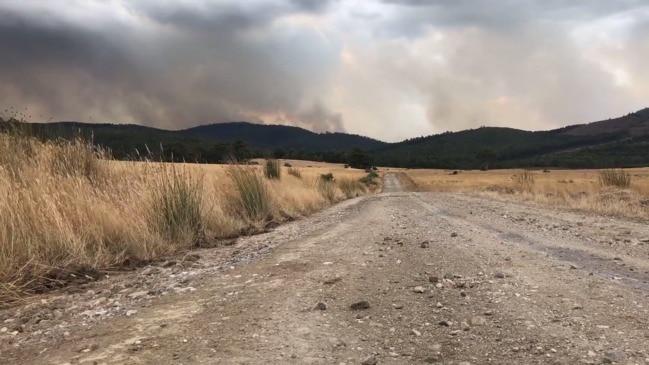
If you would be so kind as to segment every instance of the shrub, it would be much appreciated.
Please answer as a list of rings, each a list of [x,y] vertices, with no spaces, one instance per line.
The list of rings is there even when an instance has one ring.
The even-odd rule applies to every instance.
[[[289,167],[289,168],[293,166],[289,163],[287,162],[285,163],[284,164],[285,167]]]
[[[607,169],[599,171],[599,181],[600,185],[605,186],[613,186],[621,188],[629,188],[631,184],[631,175],[627,173],[622,169]]]
[[[289,175],[291,175],[299,179],[301,179],[301,172],[299,169],[291,167],[289,167],[287,171]]]
[[[264,175],[269,179],[275,179],[279,180],[281,177],[281,171],[280,164],[279,160],[273,159],[268,159],[265,161],[264,170]]]
[[[341,190],[347,198],[357,197],[360,193],[365,193],[366,189],[364,185],[360,181],[352,179],[347,178],[343,178],[338,181],[338,185]]]
[[[270,216],[271,210],[271,203],[270,196],[262,177],[253,169],[246,168],[236,165],[231,165],[228,171],[228,175],[234,183],[240,205],[240,212],[242,216],[251,220],[258,221],[264,220]]]
[[[202,235],[202,210],[203,188],[202,180],[193,178],[185,171],[179,172],[172,164],[169,171],[164,167],[153,193],[154,199],[153,210],[159,229],[171,240],[185,242],[194,245],[199,244],[199,239]]]
[[[332,182],[334,181],[334,177],[332,173],[329,173],[325,174],[321,174],[320,176],[320,180],[326,181],[328,182]]]
[[[376,172],[372,171],[370,171],[367,175],[359,180],[361,183],[368,187],[372,189],[376,188],[378,185],[378,181],[379,176]]]

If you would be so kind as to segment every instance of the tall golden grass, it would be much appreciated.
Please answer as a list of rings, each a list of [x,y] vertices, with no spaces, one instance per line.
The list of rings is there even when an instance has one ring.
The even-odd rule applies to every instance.
[[[632,218],[649,219],[649,167],[623,170],[541,170],[533,171],[511,170],[476,171],[459,171],[416,169],[402,171],[411,177],[420,191],[452,191],[474,193],[502,200],[510,200],[534,203],[548,206],[561,207],[583,211]]]
[[[56,284],[63,277],[62,272],[72,273],[76,271],[114,269],[128,263],[144,262],[200,245],[206,241],[258,231],[270,220],[281,221],[311,213],[345,197],[336,185],[326,198],[317,188],[318,176],[325,171],[358,179],[365,175],[360,171],[346,171],[340,166],[300,167],[300,177],[288,174],[281,180],[263,178],[261,166],[166,164],[148,161],[132,162],[110,161],[108,153],[82,140],[44,142],[16,133],[0,134],[0,304]]]

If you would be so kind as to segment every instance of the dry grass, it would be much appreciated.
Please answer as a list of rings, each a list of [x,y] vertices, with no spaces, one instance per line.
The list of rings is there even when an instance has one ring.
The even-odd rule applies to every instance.
[[[360,180],[349,178],[342,178],[337,181],[338,186],[343,193],[347,198],[351,198],[360,196],[366,193],[367,189]]]
[[[446,170],[402,170],[414,180],[420,191],[453,191],[477,193],[499,199],[529,202],[548,206],[563,207],[584,211],[632,218],[649,219],[649,168],[629,169],[623,172],[616,170],[616,176],[624,175],[625,187],[602,185],[602,170],[554,170],[546,172],[542,171],[501,170],[485,171],[461,171],[456,174]]]
[[[519,191],[526,192],[531,192],[533,191],[536,179],[534,173],[528,170],[523,170],[518,173],[512,177],[515,185]]]
[[[626,189],[631,186],[631,175],[623,170],[621,169],[607,169],[605,170],[599,171],[599,179],[600,185],[605,186],[611,186]]]
[[[65,284],[71,273],[92,272],[148,261],[202,244],[206,241],[235,236],[261,229],[268,220],[281,221],[309,214],[343,198],[344,194],[337,187],[326,197],[316,188],[319,175],[331,172],[337,177],[360,178],[365,175],[362,171],[345,169],[340,165],[292,163],[300,167],[301,179],[289,174],[282,180],[267,180],[262,178],[263,166],[243,166],[180,164],[166,164],[151,162],[121,162],[108,160],[106,153],[80,140],[45,143],[16,134],[0,134],[0,304],[46,288]],[[247,208],[236,177],[230,172],[234,169],[251,178],[257,191],[265,191],[262,208]]]
[[[302,175],[301,176],[301,172],[299,169],[289,166],[287,170],[287,173],[292,176],[297,177],[295,178],[301,179]]]
[[[265,175],[267,179],[277,179],[277,180],[281,179],[281,169],[279,160],[273,159],[268,159],[265,161],[264,168],[264,175]]]

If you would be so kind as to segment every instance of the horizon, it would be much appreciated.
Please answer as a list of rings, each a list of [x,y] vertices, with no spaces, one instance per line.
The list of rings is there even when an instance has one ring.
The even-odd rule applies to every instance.
[[[310,132],[319,134],[332,133],[341,133],[373,139],[384,143],[393,144],[403,142],[414,139],[430,137],[447,133],[454,133],[485,128],[506,128],[530,132],[545,132],[572,126],[584,125],[619,118],[646,110],[649,110],[649,106],[621,115],[594,121],[579,123],[569,124],[559,127],[547,129],[539,129],[533,130],[516,128],[507,126],[490,125],[488,126],[483,125],[455,131],[443,131],[426,135],[415,136],[395,141],[388,141],[361,134],[349,132],[331,131],[324,131],[318,132],[304,127],[287,124],[257,123],[245,121],[212,122],[184,128],[170,129],[140,124],[128,123],[121,123],[106,121],[97,121],[93,122],[69,120],[38,122],[39,121],[27,122],[28,123],[44,124],[63,123],[78,123],[90,125],[94,124],[99,125],[105,124],[110,125],[136,126],[143,127],[154,128],[167,131],[176,132],[198,127],[226,124],[233,124],[242,123],[266,126],[295,127],[303,129]]]
[[[343,132],[390,142],[487,126],[540,131],[620,117],[645,108],[649,95],[649,74],[643,64],[649,53],[649,5],[637,0],[614,4],[608,1],[507,1],[496,4],[407,0],[350,1],[285,0],[281,1],[255,0],[250,2],[193,0],[182,2],[145,0],[98,2],[74,0],[69,3],[8,1],[0,3],[0,44],[6,53],[0,61],[4,107],[13,106],[30,122],[50,119],[139,125],[175,131],[205,124],[208,120],[218,123],[240,120],[256,124],[297,126],[315,132]]]

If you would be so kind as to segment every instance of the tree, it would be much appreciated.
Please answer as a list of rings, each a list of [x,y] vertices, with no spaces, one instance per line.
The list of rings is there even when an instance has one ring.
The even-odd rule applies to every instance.
[[[281,159],[285,158],[286,155],[286,151],[283,149],[278,147],[278,148],[275,149],[272,154],[274,159]]]
[[[248,158],[249,152],[248,148],[245,142],[241,140],[236,140],[236,141],[232,143],[231,148],[232,157],[233,157],[238,161],[244,161]]]
[[[491,164],[496,160],[497,156],[497,154],[493,149],[489,148],[485,148],[480,150],[476,152],[476,157],[480,162],[480,168],[485,171],[489,169],[490,164]]]
[[[358,148],[354,148],[351,153],[348,159],[348,165],[353,168],[365,169],[371,167],[372,164],[370,155],[364,150]]]

